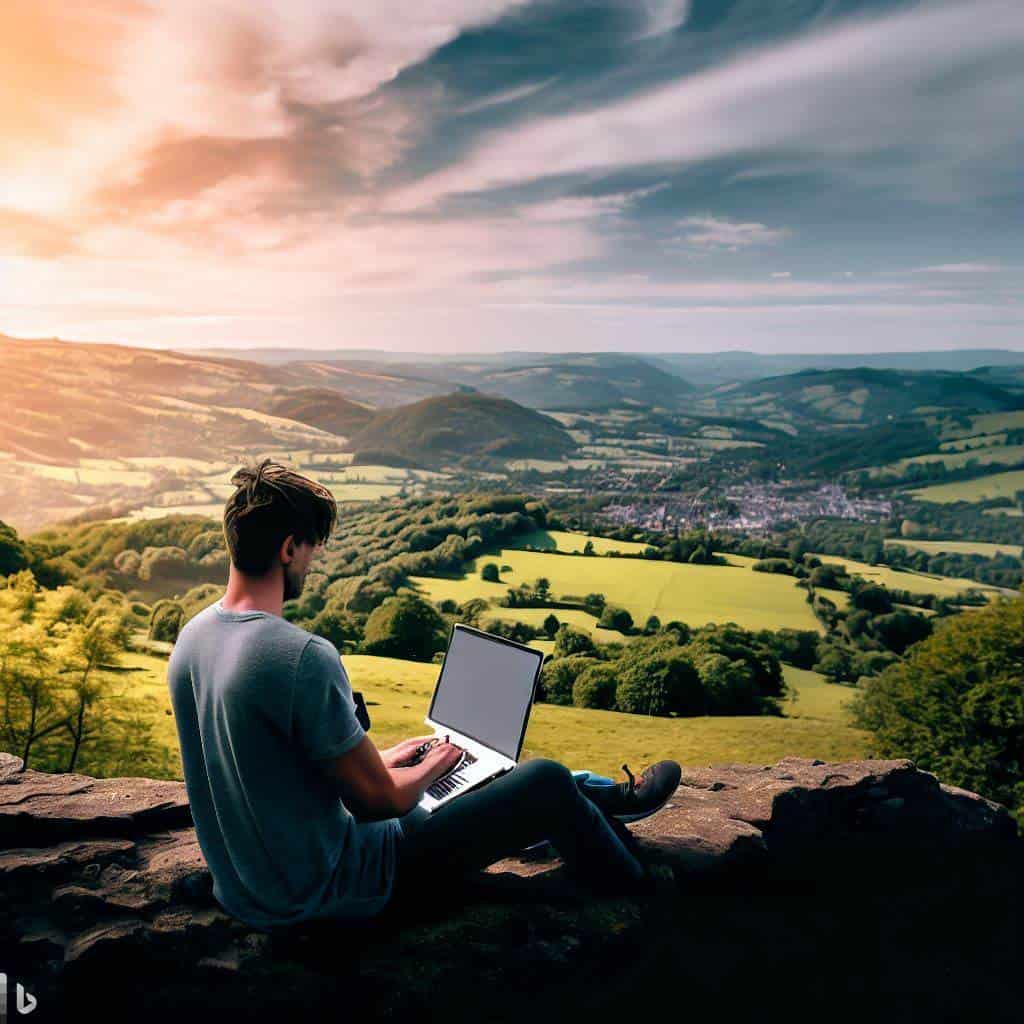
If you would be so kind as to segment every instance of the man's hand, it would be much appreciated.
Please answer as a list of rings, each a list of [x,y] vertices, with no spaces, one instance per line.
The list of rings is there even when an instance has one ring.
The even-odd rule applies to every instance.
[[[417,748],[433,738],[433,733],[423,736],[410,738],[402,741],[393,747],[380,751],[381,757],[386,767],[391,768],[407,766],[412,762]]]
[[[426,752],[421,762],[415,768],[422,769],[428,785],[444,775],[454,767],[463,753],[462,748],[450,743],[440,742]]]

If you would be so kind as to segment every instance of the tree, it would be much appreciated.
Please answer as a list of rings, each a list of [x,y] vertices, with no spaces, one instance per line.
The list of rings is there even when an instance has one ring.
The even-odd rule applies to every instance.
[[[487,582],[498,583],[500,582],[499,566],[495,563],[489,562],[483,566],[480,573],[481,579]]]
[[[573,704],[573,689],[576,679],[583,670],[598,663],[595,658],[583,655],[574,655],[567,657],[554,658],[545,664],[542,671],[541,686],[544,700],[548,703],[566,706]]]
[[[644,634],[651,635],[660,631],[661,627],[661,622],[658,616],[652,614],[647,619],[644,626]]]
[[[615,701],[618,710],[630,713],[664,716],[671,714],[694,715],[705,713],[705,699],[701,682],[694,664],[681,648],[670,642],[661,646],[636,651],[630,650],[617,662],[620,672]]]
[[[600,617],[606,604],[606,599],[603,593],[594,592],[584,596],[582,603],[585,610],[596,617]]]
[[[544,577],[540,577],[535,581],[534,588],[534,594],[536,599],[542,603],[546,603],[550,597],[550,581]]]
[[[353,644],[358,644],[362,637],[362,633],[358,620],[353,616],[335,606],[326,606],[312,621],[309,628],[311,632],[328,640],[341,652]]]
[[[148,635],[149,639],[154,640],[173,643],[177,640],[184,618],[184,612],[180,603],[170,599],[163,599],[154,604],[151,614]]]
[[[584,556],[591,556],[595,555],[595,548],[592,540],[588,539],[585,543],[582,552]]]
[[[76,625],[72,627],[66,642],[67,667],[74,673],[70,685],[71,693],[64,725],[72,743],[65,771],[73,772],[82,746],[100,731],[91,713],[103,697],[106,680],[102,674],[103,666],[117,665],[122,648],[117,641],[118,625],[114,620],[99,618],[89,625]]]
[[[25,543],[18,536],[13,527],[0,520],[0,577],[10,575],[28,567],[30,560],[30,553]]]
[[[616,669],[612,664],[598,662],[587,667],[576,676],[572,689],[572,704],[577,707],[609,710],[614,707],[618,677]]]
[[[60,686],[52,656],[53,639],[38,627],[21,627],[7,632],[0,639],[0,731],[5,749],[16,752],[23,762],[23,770],[28,768],[35,744],[65,727],[65,709],[60,699]]]
[[[864,680],[851,705],[856,723],[873,732],[879,755],[911,758],[922,768],[936,773],[942,780],[969,789],[1008,805],[1024,823],[1024,638],[1024,599],[1012,599],[944,620],[931,636],[914,645],[904,658],[873,678]]]
[[[604,628],[613,629],[623,632],[627,632],[633,628],[633,619],[628,610],[619,606],[609,604],[605,606],[599,620],[598,625]]]
[[[578,654],[592,654],[596,649],[593,641],[589,635],[564,623],[556,631],[553,654],[556,659]]]
[[[430,661],[434,653],[445,648],[445,622],[433,606],[415,594],[402,594],[386,600],[370,614],[365,625],[363,648],[364,653],[423,661]]]
[[[542,628],[545,634],[550,637],[554,637],[560,627],[560,623],[557,617],[553,613],[546,616],[543,621]]]
[[[11,606],[22,622],[27,622],[31,621],[38,603],[39,596],[37,583],[34,575],[30,569],[24,569],[8,577],[7,584],[11,601]]]

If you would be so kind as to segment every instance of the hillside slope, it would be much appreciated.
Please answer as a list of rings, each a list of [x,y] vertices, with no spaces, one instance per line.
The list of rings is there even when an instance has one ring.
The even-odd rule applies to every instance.
[[[335,390],[324,388],[294,388],[283,392],[271,404],[268,410],[271,414],[300,422],[337,435],[349,436],[367,425],[374,415],[373,410],[348,399]]]
[[[979,411],[1005,411],[1019,407],[1020,399],[1001,387],[971,374],[947,372],[910,372],[861,368],[846,370],[810,370],[719,388],[712,394],[720,405],[744,411],[747,415],[802,416],[810,420],[837,423],[868,424],[943,409]]]
[[[401,363],[370,360],[336,360],[329,362],[287,364],[293,371],[319,375],[320,382],[358,400],[371,388],[375,405],[388,405],[428,396],[431,390],[451,391],[454,384],[501,396],[534,409],[558,411],[600,410],[629,403],[675,409],[694,391],[689,383],[641,358],[615,353],[518,356],[498,361],[492,358]]]
[[[573,440],[555,420],[503,398],[475,393],[453,393],[377,413],[364,429],[350,439],[349,446],[352,451],[368,450],[388,451],[429,463],[445,458],[472,456],[501,459],[508,458],[557,457],[576,448]]]

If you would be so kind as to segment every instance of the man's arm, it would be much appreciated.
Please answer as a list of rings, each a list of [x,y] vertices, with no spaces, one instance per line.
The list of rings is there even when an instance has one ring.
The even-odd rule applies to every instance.
[[[347,808],[363,820],[379,820],[404,815],[418,803],[427,787],[453,767],[461,755],[461,749],[451,743],[440,743],[429,750],[420,763],[408,767],[388,768],[370,737],[365,735],[356,746],[339,756],[318,762],[329,779],[336,787]]]

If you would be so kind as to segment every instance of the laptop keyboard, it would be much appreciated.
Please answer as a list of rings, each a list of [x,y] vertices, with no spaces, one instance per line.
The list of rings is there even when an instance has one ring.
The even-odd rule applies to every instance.
[[[466,784],[467,780],[462,773],[463,769],[476,762],[476,758],[468,751],[463,751],[462,756],[450,772],[427,787],[426,793],[435,799],[440,799],[455,792]]]

